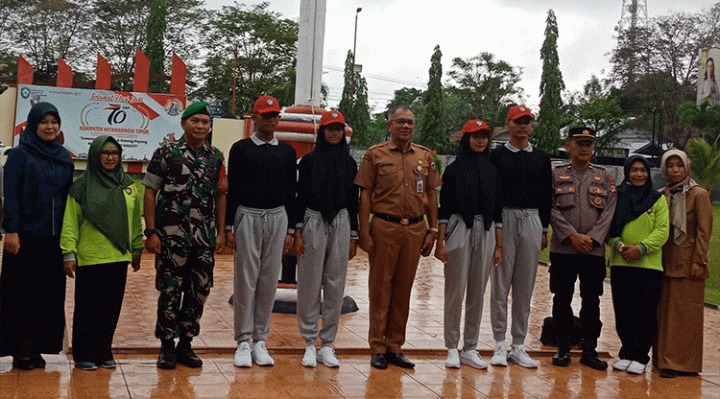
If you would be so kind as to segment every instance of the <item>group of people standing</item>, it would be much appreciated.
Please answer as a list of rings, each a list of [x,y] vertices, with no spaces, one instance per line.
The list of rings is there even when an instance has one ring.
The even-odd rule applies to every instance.
[[[65,275],[76,278],[73,351],[77,368],[116,367],[110,347],[122,304],[128,265],[138,271],[143,245],[156,256],[156,288],[159,294],[155,336],[162,342],[157,367],[167,369],[203,366],[191,345],[213,282],[214,252],[234,248],[234,326],[237,349],[232,363],[238,367],[271,366],[275,363],[266,346],[283,250],[298,252],[298,326],[307,345],[301,365],[339,367],[333,347],[341,311],[348,262],[360,246],[369,255],[369,340],[372,367],[415,367],[403,353],[411,290],[420,257],[432,253],[445,264],[444,338],[448,351],[446,367],[489,367],[476,351],[485,289],[491,281],[491,322],[496,347],[490,365],[506,367],[510,361],[531,369],[539,366],[524,349],[540,251],[547,246],[550,225],[550,283],[558,346],[552,364],[566,367],[570,362],[571,303],[577,278],[581,283],[582,363],[599,370],[608,366],[595,350],[601,327],[599,304],[606,272],[605,243],[609,244],[612,292],[618,334],[623,344],[614,369],[643,374],[653,347],[653,361],[665,377],[699,373],[702,367],[703,298],[713,214],[708,193],[689,177],[690,163],[684,151],[668,150],[661,160],[661,171],[668,183],[660,192],[654,190],[647,160],[636,156],[627,159],[620,186],[606,169],[589,163],[594,151],[595,132],[587,127],[571,128],[565,145],[571,161],[552,167],[549,156],[529,142],[534,118],[529,108],[521,105],[510,108],[506,124],[511,140],[491,151],[491,128],[479,119],[464,124],[457,156],[441,177],[429,150],[411,142],[416,120],[409,106],[396,106],[388,112],[389,141],[369,148],[359,167],[349,154],[343,114],[331,110],[321,116],[315,149],[297,162],[294,148],[275,137],[281,109],[277,99],[264,95],[253,104],[254,135],[232,145],[226,172],[222,153],[206,141],[211,129],[207,103],[191,103],[181,116],[182,138],[156,149],[143,180],[144,196],[121,167],[122,147],[110,136],[99,136],[90,146],[86,171],[73,182],[73,161],[59,142],[60,114],[55,106],[43,102],[32,107],[19,146],[12,151],[5,166],[3,227],[6,232],[0,288],[0,356],[12,355],[15,368],[30,369],[46,365],[41,354],[61,352],[64,327]],[[512,291],[511,342],[507,347],[508,297]],[[462,347],[458,349],[463,300],[466,304]]]
[[[481,369],[489,367],[476,351],[485,287],[491,281],[491,322],[496,345],[490,365],[507,367],[508,361],[530,368],[539,366],[523,348],[540,249],[547,247],[548,224],[553,228],[550,249],[550,290],[553,294],[552,316],[559,348],[551,363],[562,368],[571,363],[570,350],[574,318],[571,306],[576,280],[580,281],[582,340],[581,364],[603,371],[608,365],[595,351],[602,325],[599,306],[608,264],[610,268],[612,293],[617,330],[622,346],[613,369],[636,374],[644,373],[652,346],[654,364],[665,378],[698,374],[702,369],[704,281],[708,276],[707,255],[712,226],[712,209],[708,192],[691,180],[688,155],[677,149],[668,150],[661,159],[661,171],[668,184],[660,191],[654,190],[647,159],[634,155],[625,161],[623,182],[618,186],[609,171],[590,162],[594,152],[595,131],[586,127],[570,128],[565,146],[571,160],[551,168],[549,156],[528,142],[533,118],[526,106],[515,106],[509,110],[506,126],[511,140],[490,152],[488,148],[490,129],[482,120],[471,120],[463,127],[457,159],[446,168],[440,195],[440,231],[435,256],[445,263],[445,342],[448,349],[446,367],[457,368],[464,364]],[[508,354],[505,340],[508,291],[513,290],[512,346]],[[462,352],[458,351],[461,304],[465,295],[465,321]],[[611,253],[606,261],[606,243]]]

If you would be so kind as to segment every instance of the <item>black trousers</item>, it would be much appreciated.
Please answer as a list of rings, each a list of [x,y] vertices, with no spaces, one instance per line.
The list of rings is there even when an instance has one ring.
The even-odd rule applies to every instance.
[[[59,236],[34,236],[20,233],[20,249],[18,254],[3,253],[2,265],[0,275],[0,356],[26,357],[42,354],[58,354],[63,348],[63,339],[65,327],[64,310],[66,277],[62,267],[62,255],[59,244]]]
[[[127,274],[128,262],[117,262],[105,264],[78,266],[76,271],[75,282],[75,304],[73,321],[72,342],[73,357],[75,361],[89,361],[97,363],[113,359],[111,348],[113,337],[118,321],[124,296]]]
[[[600,297],[603,293],[603,282],[606,274],[605,267],[605,259],[600,256],[576,254],[562,254],[550,252],[550,291],[554,294],[552,314],[555,323],[558,346],[562,349],[570,349],[570,333],[573,323],[573,311],[571,305],[573,297],[575,283],[579,277],[580,283],[581,309],[579,316],[582,326],[582,334],[584,341],[583,351],[595,350],[601,330],[600,311],[599,305]]]
[[[650,359],[648,354],[656,339],[658,326],[657,317],[657,310],[662,290],[663,272],[639,267],[613,266],[611,270],[611,287],[617,332],[622,344],[618,358],[636,361],[646,365]]]

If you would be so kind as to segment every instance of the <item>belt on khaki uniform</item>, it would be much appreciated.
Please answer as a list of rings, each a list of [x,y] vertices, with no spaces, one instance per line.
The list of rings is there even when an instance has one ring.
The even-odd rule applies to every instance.
[[[387,214],[379,213],[373,213],[374,217],[377,217],[390,222],[398,223],[402,225],[408,225],[417,223],[424,220],[424,216],[420,216],[415,218],[400,218],[392,216]]]

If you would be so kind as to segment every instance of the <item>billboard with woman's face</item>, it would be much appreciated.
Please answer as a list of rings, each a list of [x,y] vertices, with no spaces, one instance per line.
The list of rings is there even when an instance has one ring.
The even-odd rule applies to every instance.
[[[720,48],[710,48],[701,50],[698,72],[698,81],[697,100],[698,104],[704,100],[707,99],[714,103],[720,103],[720,90],[717,83],[720,79],[720,72],[718,63],[720,63]]]

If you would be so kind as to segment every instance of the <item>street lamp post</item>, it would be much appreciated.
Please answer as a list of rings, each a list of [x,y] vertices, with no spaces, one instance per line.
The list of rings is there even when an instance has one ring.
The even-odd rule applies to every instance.
[[[356,50],[357,32],[358,14],[362,11],[362,7],[358,7],[356,10],[355,27],[354,35],[353,54],[353,68],[351,78],[351,93],[350,102],[352,106],[354,103],[354,99],[355,77],[355,58]]]

